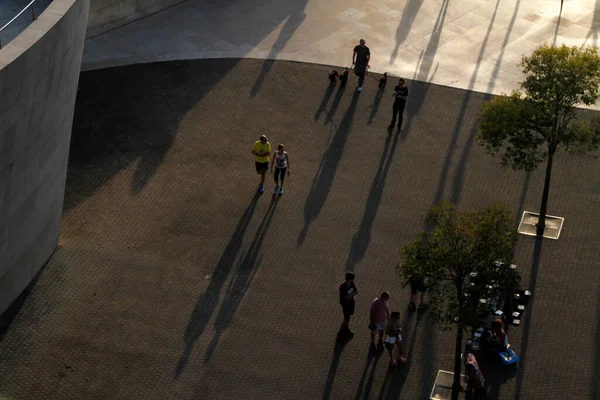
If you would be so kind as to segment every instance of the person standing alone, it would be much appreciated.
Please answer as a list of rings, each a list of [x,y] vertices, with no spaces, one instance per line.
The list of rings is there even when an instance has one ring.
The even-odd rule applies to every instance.
[[[405,108],[408,95],[408,89],[405,85],[405,81],[403,78],[399,78],[398,85],[395,86],[393,95],[395,99],[393,106],[393,115],[392,120],[388,128],[393,130],[396,120],[398,115],[398,131],[400,131],[402,126],[403,118],[403,113]]]
[[[362,91],[362,88],[367,71],[368,66],[370,59],[370,49],[364,44],[366,43],[364,39],[360,39],[359,45],[355,46],[353,53],[353,58],[352,63],[354,66],[355,75],[357,75],[359,79],[358,84],[358,91]]]
[[[273,175],[273,166],[275,166],[274,178],[276,185],[275,189],[273,193],[274,195],[278,194],[282,196],[284,192],[283,188],[286,172],[286,170],[289,177],[289,158],[288,154],[285,150],[283,144],[279,144],[277,149],[271,162],[271,172]],[[279,180],[281,180],[281,185],[279,185]]]
[[[352,335],[354,333],[349,328],[350,317],[354,314],[355,308],[355,297],[358,293],[356,285],[354,284],[355,274],[351,272],[347,272],[345,276],[345,280],[339,287],[339,300],[342,308],[344,320],[343,321],[340,328],[339,334],[348,334]]]
[[[266,135],[262,135],[259,140],[255,142],[252,148],[252,153],[255,157],[255,167],[258,174],[261,175],[261,179],[258,191],[263,194],[264,188],[265,174],[269,167],[269,162],[271,150],[271,146],[267,139]]]

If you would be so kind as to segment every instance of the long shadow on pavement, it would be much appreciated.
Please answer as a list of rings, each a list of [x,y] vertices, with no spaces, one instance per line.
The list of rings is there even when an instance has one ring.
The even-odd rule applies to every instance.
[[[325,91],[325,93],[321,102],[314,116],[314,121],[317,121],[322,113],[322,112],[326,110],[326,107],[332,95],[335,90],[335,85],[329,85]]]
[[[261,71],[250,91],[250,98],[256,97],[267,75],[271,69],[279,53],[293,36],[306,17],[304,10],[308,1],[309,0],[293,1],[292,3],[294,8],[293,10],[286,10],[288,15],[287,20],[265,60],[262,66]],[[286,2],[280,2],[281,5],[287,6]]]
[[[311,222],[316,219],[326,201],[336,175],[337,168],[343,154],[345,145],[351,129],[360,93],[356,91],[353,95],[351,102],[336,131],[328,147],[324,153],[317,172],[313,180],[310,191],[305,202],[304,211],[304,226],[298,237],[297,242],[299,246],[303,243],[307,235]],[[342,91],[341,87],[338,92]]]
[[[194,344],[203,333],[219,302],[219,295],[233,266],[242,245],[244,236],[254,213],[257,201],[260,196],[257,192],[253,198],[240,219],[232,236],[215,268],[208,287],[204,293],[197,299],[195,307],[189,319],[188,325],[184,334],[184,341],[185,347],[175,370],[174,374],[177,379],[187,364],[188,359],[193,349]]]
[[[516,381],[516,389],[515,400],[521,399],[521,395],[524,376],[527,361],[526,357],[531,326],[531,319],[534,311],[535,293],[534,293],[529,302],[527,311],[522,325],[523,329],[521,344],[521,351],[518,371]],[[544,238],[536,235],[535,241],[529,287],[533,293],[536,286],[540,263]]]
[[[269,228],[278,203],[277,198],[273,196],[268,209],[261,223],[249,248],[244,255],[238,265],[230,282],[226,293],[215,322],[215,334],[205,354],[205,362],[210,360],[219,343],[222,334],[230,324],[238,309],[244,296],[250,285],[260,263],[259,255],[263,244],[264,239]]]
[[[598,290],[598,300],[596,304],[597,308],[596,319],[596,327],[595,331],[596,335],[595,341],[596,345],[596,352],[594,360],[594,364],[592,374],[593,377],[597,377],[600,376],[600,290]],[[592,399],[600,399],[600,380],[596,379],[590,379],[590,394]]]
[[[336,372],[341,358],[341,355],[346,345],[353,337],[353,335],[341,337],[339,332],[335,344],[332,358],[325,385],[323,396],[323,400],[327,400],[330,399]]]
[[[378,348],[376,349],[369,347],[368,352],[367,361],[364,367],[359,384],[355,397],[355,400],[365,399],[369,399],[372,388],[375,375],[377,369],[377,365],[382,357],[387,359],[384,353],[386,350]]]
[[[380,105],[384,92],[384,88],[379,88],[377,92],[376,93],[373,104],[371,107],[371,111],[368,118],[367,125],[371,126],[378,112]]]
[[[349,255],[346,264],[346,270],[353,271],[358,263],[364,258],[370,242],[372,227],[379,208],[386,180],[395,152],[398,143],[399,133],[396,134],[390,129],[387,137],[376,174],[371,186],[365,206],[365,208],[358,232],[353,237]],[[392,136],[394,137],[392,143]]]

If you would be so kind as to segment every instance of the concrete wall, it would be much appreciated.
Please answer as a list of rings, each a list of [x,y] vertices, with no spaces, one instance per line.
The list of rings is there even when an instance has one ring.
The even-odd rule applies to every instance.
[[[54,0],[43,14],[17,37],[0,51],[0,307],[1,314],[28,284],[53,253],[58,241],[64,194],[71,129],[84,39],[89,9],[89,0]]]
[[[87,37],[92,37],[146,16],[183,2],[187,0],[90,0],[90,12],[89,16]]]

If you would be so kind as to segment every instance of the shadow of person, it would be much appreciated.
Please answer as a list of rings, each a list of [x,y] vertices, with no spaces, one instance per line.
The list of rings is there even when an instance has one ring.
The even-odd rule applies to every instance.
[[[218,305],[219,295],[227,279],[241,248],[244,236],[253,215],[257,201],[260,195],[256,193],[237,224],[236,228],[223,252],[219,261],[215,267],[208,287],[204,293],[198,297],[195,307],[190,316],[184,335],[184,349],[176,366],[174,373],[175,378],[179,377],[186,365],[195,343],[203,333],[216,308]]]
[[[499,355],[495,353],[477,352],[476,357],[486,384],[486,400],[496,400],[500,398],[500,390],[501,386],[516,376],[518,369],[518,364],[514,364],[509,366],[504,365],[501,360]]]
[[[209,361],[218,346],[222,334],[228,328],[238,309],[244,296],[249,288],[253,278],[261,261],[259,257],[262,247],[264,239],[269,228],[278,203],[277,198],[273,195],[268,209],[263,219],[258,228],[254,238],[250,246],[235,269],[233,275],[229,284],[215,321],[215,334],[206,351],[204,358],[205,362]]]
[[[321,113],[326,110],[326,107],[332,95],[335,90],[335,85],[328,85],[322,100],[318,108],[315,113],[314,117],[314,121],[317,121],[320,117]]]
[[[373,104],[371,107],[371,111],[368,118],[367,125],[371,126],[376,115],[379,109],[380,103],[383,96],[384,91],[384,87],[378,89],[375,96]]]
[[[337,91],[333,101],[330,108],[326,115],[325,122],[324,120],[324,125],[327,125],[333,121],[333,117],[335,114],[345,91],[346,87],[344,84],[344,86],[340,86]]]
[[[372,228],[380,205],[388,173],[394,157],[399,138],[398,134],[394,135],[392,130],[388,130],[388,133],[377,171],[369,192],[365,206],[363,216],[358,231],[353,237],[346,265],[346,270],[353,271],[358,263],[363,259],[370,244]]]
[[[262,65],[260,73],[250,90],[250,98],[256,97],[263,83],[266,76],[271,69],[279,53],[293,36],[300,25],[302,24],[306,17],[304,10],[308,0],[302,0],[293,2],[296,11],[291,11],[284,25],[270,51]]]
[[[384,349],[379,347],[375,348],[374,349],[371,345],[368,350],[368,354],[366,363],[363,370],[357,391],[355,396],[355,400],[364,399],[368,399],[373,386],[373,382],[375,377],[376,367],[382,355],[383,355]]]
[[[327,400],[330,399],[334,381],[337,369],[340,361],[341,355],[348,341],[352,339],[354,335],[350,334],[339,333],[336,339],[333,351],[333,354],[325,384],[325,388],[323,394],[323,400]]]
[[[399,49],[402,43],[406,40],[411,29],[415,18],[424,0],[408,0],[403,10],[402,14],[401,19],[398,25],[396,35],[396,42],[395,47],[391,54],[389,64],[393,64],[398,55]]]
[[[297,244],[301,245],[304,241],[307,235],[309,227],[312,221],[317,218],[327,198],[334,181],[338,165],[342,157],[347,139],[351,129],[359,97],[359,92],[354,92],[351,102],[338,127],[328,147],[323,154],[319,167],[312,183],[311,188],[305,202],[304,209],[304,226],[297,239]],[[339,88],[338,93],[344,89]]]

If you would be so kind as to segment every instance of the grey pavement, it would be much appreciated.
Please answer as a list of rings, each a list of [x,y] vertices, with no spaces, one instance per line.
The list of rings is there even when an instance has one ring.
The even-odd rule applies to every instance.
[[[72,140],[62,232],[59,247],[29,292],[4,320],[0,348],[0,397],[19,399],[268,399],[427,398],[438,369],[452,369],[454,333],[440,331],[427,320],[427,313],[407,313],[408,292],[393,271],[401,246],[424,227],[426,210],[441,199],[456,202],[461,209],[473,209],[496,201],[508,204],[514,212],[515,227],[522,210],[537,211],[542,189],[543,170],[528,174],[504,170],[474,142],[475,122],[486,95],[412,80],[403,132],[388,134],[392,82],[380,93],[371,77],[358,95],[354,76],[345,90],[327,86],[328,67],[293,62],[225,59],[155,63],[85,72],[81,75]],[[484,370],[491,385],[491,399],[597,399],[600,394],[600,318],[598,205],[600,190],[597,159],[591,156],[569,156],[557,154],[548,213],[565,217],[564,231],[557,242],[521,236],[515,253],[525,288],[532,289],[533,299],[521,327],[509,329],[510,343],[523,359],[516,369]],[[391,291],[391,309],[401,311],[409,363],[389,370],[386,357],[368,352],[368,303],[383,290]],[[275,144],[284,142],[291,158],[291,173],[283,197],[273,200],[271,180],[264,195],[256,196],[257,179],[249,147],[263,133]],[[352,326],[357,335],[343,347],[334,340],[342,317],[337,300],[337,287],[347,269],[356,271],[360,294]]]

